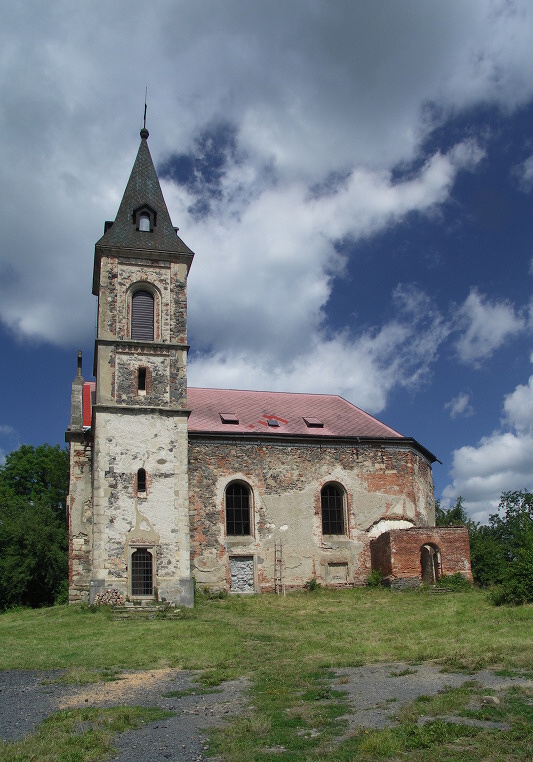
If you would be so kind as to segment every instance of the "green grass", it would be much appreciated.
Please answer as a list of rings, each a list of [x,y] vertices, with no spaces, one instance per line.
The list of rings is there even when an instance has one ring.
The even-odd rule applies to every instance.
[[[135,728],[144,723],[169,717],[172,713],[156,708],[134,707],[117,707],[106,709],[89,708],[65,710],[54,714],[39,725],[37,732],[21,741],[13,743],[0,743],[0,758],[5,762],[20,762],[30,760],[39,760],[39,762],[87,762],[108,757],[115,751],[113,739],[116,734]]]
[[[495,731],[451,725],[438,719],[419,728],[408,714],[395,730],[363,732],[339,745],[336,740],[344,728],[340,718],[346,711],[344,694],[331,690],[328,669],[385,661],[416,663],[435,659],[445,668],[473,672],[484,667],[524,672],[533,670],[533,654],[530,646],[533,627],[533,607],[493,608],[484,593],[474,590],[434,597],[424,592],[393,592],[377,588],[336,591],[322,589],[279,597],[273,595],[211,599],[201,596],[195,610],[183,610],[177,620],[112,621],[108,611],[76,606],[0,614],[0,669],[43,669],[92,670],[97,675],[116,675],[116,670],[167,667],[201,670],[204,686],[215,686],[222,680],[246,675],[251,681],[250,709],[244,716],[234,719],[226,729],[212,732],[212,751],[229,760],[256,760],[281,759],[293,761],[403,758],[428,759],[438,751],[440,760],[464,757],[511,760],[528,748],[528,738],[515,740],[513,750],[499,756],[480,756],[477,751],[490,749]],[[525,709],[508,710],[518,728]],[[448,747],[457,757],[440,755]]]

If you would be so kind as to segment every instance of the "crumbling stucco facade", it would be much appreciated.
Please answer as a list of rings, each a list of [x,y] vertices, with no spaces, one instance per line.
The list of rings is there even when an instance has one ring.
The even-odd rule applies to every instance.
[[[69,532],[70,601],[90,600],[105,588],[115,588],[130,600],[160,600],[182,605],[193,605],[193,580],[209,589],[251,594],[300,588],[313,579],[331,586],[363,585],[374,567],[390,578],[422,579],[431,569],[470,574],[468,543],[460,533],[447,534],[436,528],[431,465],[436,458],[414,439],[402,435],[338,396],[187,388],[187,278],[194,255],[173,229],[147,145],[148,132],[143,128],[138,154],[114,223],[106,223],[104,234],[95,246],[93,292],[99,301],[93,382],[83,382],[80,357],[72,388],[70,425],[65,436],[70,445]]]
[[[198,584],[215,589],[231,589],[231,561],[233,557],[245,556],[253,559],[256,591],[273,591],[277,579],[285,589],[302,588],[311,578],[326,584],[346,585],[364,584],[371,570],[369,543],[372,536],[382,525],[425,526],[434,525],[434,508],[431,467],[427,459],[413,449],[370,443],[363,445],[341,440],[325,442],[284,441],[225,442],[190,434],[189,449],[190,511],[192,572]],[[248,536],[232,537],[226,534],[225,491],[228,484],[236,480],[250,487],[251,496],[251,530]],[[344,534],[324,535],[321,514],[321,490],[328,482],[339,486],[343,496]],[[276,545],[281,552],[281,559],[276,560]]]

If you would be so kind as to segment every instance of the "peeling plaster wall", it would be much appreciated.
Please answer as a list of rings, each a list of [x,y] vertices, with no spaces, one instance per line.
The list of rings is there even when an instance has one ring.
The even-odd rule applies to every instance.
[[[177,603],[184,594],[189,595],[190,559],[188,515],[187,444],[187,414],[169,414],[164,411],[130,409],[96,410],[94,453],[94,502],[93,579],[105,579],[105,587],[116,587],[126,596],[129,591],[128,570],[129,552],[136,544],[153,546],[156,558],[154,584],[161,598]],[[136,495],[136,475],[139,468],[146,469],[147,489],[142,495]]]
[[[70,434],[70,467],[69,494],[67,498],[69,529],[69,602],[87,601],[91,574],[92,526],[92,451],[90,441],[84,437],[83,433]]]
[[[426,526],[434,522],[434,505],[431,467],[423,457],[410,448],[359,446],[318,442],[292,444],[272,441],[215,441],[196,435],[189,437],[189,475],[192,573],[199,584],[216,589],[231,589],[230,558],[236,556],[255,556],[256,589],[266,591],[275,588],[275,543],[282,544],[283,566],[283,583],[286,588],[300,587],[313,577],[328,584],[357,584],[365,581],[371,569],[368,531],[381,522],[407,521],[417,526]],[[224,494],[227,483],[234,480],[246,481],[252,493],[252,535],[248,537],[226,537]],[[346,495],[346,534],[342,536],[322,536],[320,490],[327,481],[342,485]]]

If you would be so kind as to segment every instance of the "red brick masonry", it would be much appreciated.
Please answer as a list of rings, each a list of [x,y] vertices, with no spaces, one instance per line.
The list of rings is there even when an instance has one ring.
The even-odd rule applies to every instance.
[[[460,573],[472,582],[468,532],[466,527],[427,527],[391,530],[384,533],[370,543],[372,564],[372,568],[380,570],[386,580],[393,584],[399,581],[422,581],[422,564],[421,559],[423,546],[428,545],[439,553],[438,566],[438,576]]]

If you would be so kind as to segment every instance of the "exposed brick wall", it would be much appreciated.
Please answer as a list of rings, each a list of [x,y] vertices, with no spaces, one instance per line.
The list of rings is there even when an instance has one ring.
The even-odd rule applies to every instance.
[[[434,527],[432,528],[414,528],[406,530],[402,529],[385,532],[370,543],[373,568],[381,570],[384,576],[391,581],[406,579],[421,579],[421,547],[429,544],[440,552],[440,573],[446,575],[461,573],[472,582],[468,532],[466,527]]]

